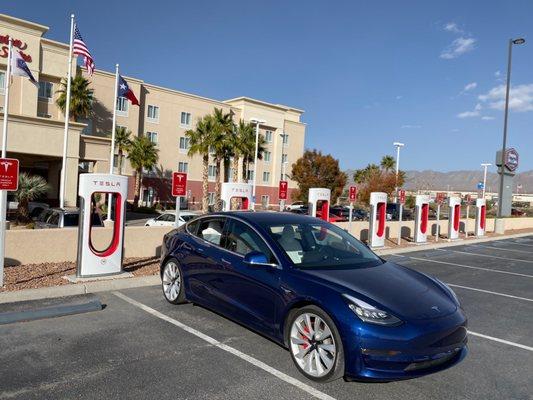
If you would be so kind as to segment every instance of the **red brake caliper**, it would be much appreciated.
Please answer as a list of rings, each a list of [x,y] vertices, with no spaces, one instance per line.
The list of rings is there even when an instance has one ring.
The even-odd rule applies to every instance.
[[[301,345],[304,350],[308,347],[310,346],[308,337],[304,335],[301,334],[301,339],[307,342]],[[309,329],[306,325],[303,330],[307,333],[309,334]]]

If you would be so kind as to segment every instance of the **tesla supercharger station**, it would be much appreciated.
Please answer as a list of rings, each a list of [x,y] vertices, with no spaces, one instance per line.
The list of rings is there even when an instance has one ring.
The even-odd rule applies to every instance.
[[[123,247],[124,237],[125,205],[127,197],[128,178],[126,176],[109,174],[80,174],[79,179],[80,215],[79,219],[77,273],[77,277],[82,277],[117,274],[121,272],[122,268]],[[96,194],[100,194],[100,200],[104,202],[110,194],[112,198],[111,204],[113,212],[112,217],[112,237],[107,247],[101,250],[96,249],[92,239],[93,228],[92,224],[94,220],[93,215],[98,207]]]
[[[415,230],[414,239],[415,243],[427,243],[427,237],[429,213],[429,207],[430,197],[427,195],[417,195],[415,202]]]
[[[461,199],[458,197],[449,197],[448,202],[449,209],[448,232],[448,240],[457,240],[459,237],[460,226],[461,206]]]
[[[252,202],[252,184],[242,183],[231,183],[227,182],[222,184],[221,189],[222,211],[230,211],[231,207],[232,199],[237,199],[241,201],[240,205],[240,209],[244,210],[248,210]]]
[[[309,206],[308,211],[310,216],[317,217],[317,211],[321,212],[320,218],[326,221],[329,221],[329,206],[331,197],[331,193],[330,189],[324,188],[310,188],[308,194],[308,200]]]
[[[369,238],[371,247],[383,247],[385,243],[386,225],[386,216],[387,194],[380,192],[372,192],[370,195],[370,206],[371,208],[369,222]]]
[[[475,235],[478,237],[485,235],[486,225],[486,199],[476,199],[476,213],[475,224],[476,222],[475,231]]]

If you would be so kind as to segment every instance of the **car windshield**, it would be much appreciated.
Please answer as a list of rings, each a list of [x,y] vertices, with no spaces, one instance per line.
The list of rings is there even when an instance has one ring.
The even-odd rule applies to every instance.
[[[273,224],[265,227],[272,238],[277,242],[296,267],[303,268],[325,269],[341,267],[355,268],[370,267],[382,264],[382,260],[378,257],[363,244],[343,230],[331,224],[323,223],[301,223],[297,224]]]
[[[180,218],[186,222],[196,217],[196,215],[181,215]]]

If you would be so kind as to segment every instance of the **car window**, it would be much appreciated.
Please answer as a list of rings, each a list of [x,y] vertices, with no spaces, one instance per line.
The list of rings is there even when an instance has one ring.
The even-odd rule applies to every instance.
[[[78,226],[79,222],[79,214],[75,213],[71,213],[69,214],[65,214],[64,217],[64,227],[74,227]]]
[[[187,231],[191,234],[196,235],[197,229],[200,222],[200,219],[198,219],[187,224]]]
[[[180,215],[180,219],[186,222],[191,220],[196,216],[194,215]]]
[[[52,212],[47,221],[47,223],[57,226],[59,226],[59,213],[57,212]]]
[[[365,268],[382,264],[381,260],[364,245],[346,232],[334,225],[326,223],[322,224],[312,223],[300,223],[298,224],[276,224],[265,226],[268,232],[295,265],[302,268],[315,268],[324,269],[341,267],[346,268]]]
[[[224,226],[225,218],[206,218],[199,221],[199,226],[196,235],[201,238],[211,243],[219,246],[221,242],[221,238]]]
[[[155,218],[155,221],[164,221],[166,216],[166,214],[162,214]]]
[[[158,218],[158,221],[169,222],[174,222],[175,220],[175,215],[171,214],[164,214]]]
[[[37,221],[42,222],[46,222],[48,218],[49,218],[52,213],[52,210],[46,210],[42,212],[41,213],[37,219]]]
[[[228,225],[223,242],[223,246],[227,249],[242,255],[245,255],[253,251],[257,251],[265,254],[271,263],[276,263],[275,258],[268,246],[265,242],[251,227],[244,223],[233,219],[228,219]]]

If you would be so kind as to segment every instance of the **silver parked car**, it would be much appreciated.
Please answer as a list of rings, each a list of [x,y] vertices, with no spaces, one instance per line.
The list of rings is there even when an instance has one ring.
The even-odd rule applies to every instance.
[[[80,213],[79,208],[50,208],[42,211],[35,221],[35,228],[38,229],[61,228],[72,227],[78,227]],[[102,227],[103,223],[101,215],[97,213],[92,213],[92,226]]]

